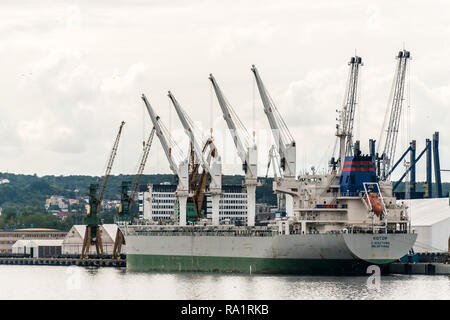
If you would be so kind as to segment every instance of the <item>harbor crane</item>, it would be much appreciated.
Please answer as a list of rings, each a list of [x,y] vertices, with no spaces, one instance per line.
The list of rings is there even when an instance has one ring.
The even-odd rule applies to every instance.
[[[282,173],[279,164],[279,156],[276,150],[275,144],[274,146],[273,144],[269,150],[269,152],[268,161],[266,174],[266,178],[268,177],[270,166],[272,163],[274,179],[277,180],[278,178],[278,174],[281,178]]]
[[[380,140],[381,144],[378,145],[377,152],[380,156],[381,160],[381,180],[388,180],[392,171],[391,169],[395,162],[395,154],[402,110],[403,102],[404,98],[405,84],[408,62],[410,59],[410,51],[403,50],[398,53],[396,59],[398,60],[395,72],[391,95],[382,129]]]
[[[186,216],[186,206],[189,195],[189,164],[187,159],[182,159],[178,164],[173,155],[173,147],[174,141],[170,133],[163,124],[159,116],[157,116],[153,108],[148,101],[145,95],[143,93],[142,98],[145,104],[150,117],[166,156],[169,163],[169,166],[173,173],[177,182],[176,197],[178,202],[179,214],[179,226],[186,226],[187,221]],[[169,139],[173,143],[169,144]]]
[[[209,144],[208,140],[203,149],[201,147],[194,134],[194,125],[192,121],[180,105],[172,93],[169,90],[168,95],[174,107],[186,133],[189,138],[191,146],[191,150],[193,149],[195,156],[191,160],[198,159],[204,172],[206,171],[209,175],[211,180],[209,187],[209,191],[211,195],[212,203],[212,224],[216,226],[219,225],[219,204],[222,191],[222,165],[221,160],[216,151],[215,157],[210,165],[211,158],[210,156],[207,162],[204,157],[204,153]],[[202,190],[205,186],[201,183],[195,191],[202,201],[203,199],[203,192]],[[199,215],[202,203],[199,200],[196,204],[197,213]],[[197,169],[194,171],[196,176]],[[196,178],[194,175],[191,180]]]
[[[89,207],[86,219],[86,229],[83,244],[81,258],[87,258],[89,253],[90,246],[95,244],[97,254],[103,254],[103,248],[100,227],[100,220],[97,214],[99,212],[110,174],[116,155],[123,127],[126,122],[122,121],[109,158],[105,175],[101,187],[99,195],[97,197],[97,192],[98,184],[91,184],[89,191]]]
[[[358,87],[359,69],[362,65],[362,58],[358,56],[353,56],[350,60],[348,64],[350,67],[348,79],[346,86],[344,102],[342,108],[339,113],[336,135],[338,137],[340,145],[340,155],[339,153],[340,169],[342,170],[344,166],[345,156],[349,156],[353,155],[354,144],[353,141],[353,130],[358,94]]]
[[[277,181],[274,181],[274,190],[286,194],[286,213],[288,217],[293,217],[293,198],[292,196],[296,194],[291,188],[297,188],[294,183],[296,179],[296,143],[280,113],[279,112],[265,87],[261,79],[257,69],[254,64],[251,69],[254,75],[263,105],[265,114],[266,114],[278,152],[280,156],[280,166],[283,171],[283,177]]]
[[[248,226],[255,226],[255,209],[257,178],[257,147],[254,139],[252,140],[245,127],[222,92],[213,75],[211,73],[209,77],[215,92],[224,117],[236,148],[238,155],[242,162],[242,167],[245,174],[245,183],[247,190],[248,201],[247,202],[247,222]]]
[[[137,174],[130,194],[129,195],[129,190],[130,182],[127,181],[123,181],[121,187],[121,202],[118,215],[117,222],[120,223],[127,223],[131,222],[132,218],[130,214],[134,201],[138,192],[139,182],[142,176],[152,143],[155,132],[155,128],[153,127],[147,141],[144,145],[142,156]],[[113,250],[113,258],[116,259],[120,257],[121,249],[125,243],[125,239],[120,229],[118,227]]]

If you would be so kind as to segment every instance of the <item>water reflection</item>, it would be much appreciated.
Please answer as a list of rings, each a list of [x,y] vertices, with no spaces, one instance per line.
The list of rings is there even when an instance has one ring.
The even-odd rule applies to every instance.
[[[0,299],[224,299],[242,300],[249,299],[279,299],[283,300],[338,299],[450,299],[450,276],[395,275],[381,276],[379,290],[367,286],[367,277],[288,276],[193,273],[145,273],[129,272],[124,268],[95,268],[48,266],[13,266],[1,265],[0,270]]]

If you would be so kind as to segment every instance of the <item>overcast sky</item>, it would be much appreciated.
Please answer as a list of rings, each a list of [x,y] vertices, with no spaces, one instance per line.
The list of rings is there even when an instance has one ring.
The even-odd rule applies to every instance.
[[[224,164],[224,174],[240,174],[241,167],[233,148],[208,78],[209,73],[213,73],[228,99],[250,131],[255,127],[259,147],[260,175],[265,175],[270,135],[266,131],[268,126],[250,68],[254,63],[297,142],[297,171],[315,167],[325,169],[335,141],[336,110],[342,105],[350,57],[356,53],[363,58],[359,111],[355,121],[355,134],[361,141],[363,152],[368,153],[368,138],[379,138],[391,87],[397,52],[404,47],[411,52],[408,98],[404,105],[411,119],[402,123],[397,155],[401,154],[409,139],[417,139],[418,148],[423,149],[426,138],[431,138],[434,131],[440,131],[441,168],[450,169],[450,86],[450,4],[446,1],[272,1],[86,1],[18,1],[2,1],[0,8],[0,46],[1,94],[0,138],[1,144],[0,171],[39,175],[102,174],[121,120],[126,121],[113,173],[135,173],[142,145],[151,128],[150,121],[139,95],[144,92],[168,128],[172,129],[182,148],[186,149],[179,121],[167,98],[167,90],[171,90],[192,119],[208,132],[212,122]],[[156,138],[144,173],[169,173],[170,169]],[[424,167],[420,166],[419,178],[424,178]],[[443,173],[443,180],[450,180],[449,173]]]

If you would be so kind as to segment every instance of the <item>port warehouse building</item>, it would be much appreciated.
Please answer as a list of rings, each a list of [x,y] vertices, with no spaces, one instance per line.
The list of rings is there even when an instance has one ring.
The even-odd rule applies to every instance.
[[[8,229],[0,231],[0,253],[6,254],[7,253],[12,253],[12,248],[15,243],[19,240],[55,240],[62,239],[66,236],[67,232],[57,230],[53,229],[39,228],[25,228],[23,229]]]
[[[411,221],[411,226],[418,235],[413,249],[416,253],[427,252],[450,252],[450,198],[431,198],[427,199],[422,199],[404,200],[409,202],[409,213]]]
[[[63,239],[55,240],[44,240],[20,240],[16,241],[12,247],[12,254],[28,254],[34,258],[43,257],[47,257],[61,255]]]
[[[50,229],[20,229],[12,231],[0,231],[0,238],[2,242],[2,249],[1,253],[6,254],[30,254],[34,257],[47,257],[62,254],[67,254],[76,255],[81,254],[86,227],[86,225],[75,225],[67,232]],[[115,239],[118,228],[116,224],[103,224],[100,228],[102,239],[104,254],[112,254]],[[96,254],[96,248],[92,244],[89,251],[90,254]],[[126,253],[126,246],[122,246],[122,253]]]
[[[62,254],[76,255],[81,254],[86,229],[86,225],[74,225],[68,232],[62,243]],[[118,228],[116,224],[104,224],[100,226],[102,242],[104,254],[109,254],[109,255],[113,253],[114,244]],[[90,245],[89,254],[96,254],[96,248],[94,245]],[[126,247],[127,246],[123,245],[121,251],[122,253],[126,253]]]
[[[167,220],[173,218],[174,214],[174,206],[176,198],[175,192],[177,186],[173,184],[163,183],[161,184],[152,184],[147,186],[146,190],[141,190],[139,197],[139,210],[144,219],[159,221]],[[241,185],[222,185],[222,193],[219,204],[219,221],[227,220],[231,222],[240,221],[245,222],[247,219],[247,192],[245,187]],[[212,212],[212,201],[210,196],[206,195],[204,199],[202,209],[206,214],[206,218],[211,218]]]

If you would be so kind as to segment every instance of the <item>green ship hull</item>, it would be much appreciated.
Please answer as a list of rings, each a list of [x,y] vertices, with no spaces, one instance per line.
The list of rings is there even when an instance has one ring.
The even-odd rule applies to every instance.
[[[263,274],[297,274],[350,275],[367,275],[367,268],[371,263],[359,260],[335,259],[284,259],[262,258],[220,257],[190,256],[152,255],[141,255],[133,254],[127,256],[127,269],[131,271],[142,272],[154,271],[165,272],[207,272],[230,273]]]

